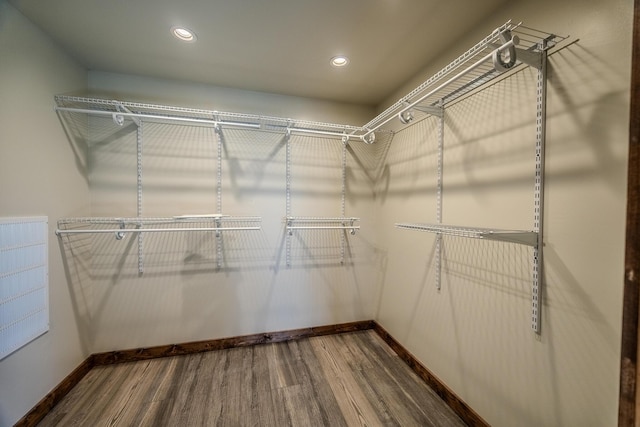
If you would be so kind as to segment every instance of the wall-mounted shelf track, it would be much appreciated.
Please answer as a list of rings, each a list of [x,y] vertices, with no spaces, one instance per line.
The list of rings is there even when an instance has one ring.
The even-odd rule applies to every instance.
[[[344,264],[346,248],[346,235],[348,231],[353,236],[361,226],[355,224],[359,218],[345,216],[346,194],[346,182],[347,148],[350,139],[345,136],[342,140],[341,182],[340,213],[340,217],[304,217],[292,215],[291,196],[291,165],[292,161],[291,156],[291,131],[285,135],[286,147],[286,214],[284,219],[286,232],[286,263],[287,267],[291,267],[291,251],[293,232],[296,230],[342,230],[340,237],[340,263]]]

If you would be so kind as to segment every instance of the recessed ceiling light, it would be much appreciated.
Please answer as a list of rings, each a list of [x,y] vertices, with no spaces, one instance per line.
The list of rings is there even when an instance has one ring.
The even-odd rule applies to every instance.
[[[332,58],[331,58],[330,62],[332,66],[337,67],[342,67],[346,66],[349,62],[349,59],[345,56],[343,56],[339,55],[341,56],[336,56]]]
[[[173,36],[182,41],[189,42],[194,42],[197,38],[194,32],[184,27],[175,26],[171,28],[171,32]]]

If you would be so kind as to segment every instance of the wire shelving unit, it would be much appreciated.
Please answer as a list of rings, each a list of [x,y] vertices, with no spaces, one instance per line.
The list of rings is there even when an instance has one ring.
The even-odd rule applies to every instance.
[[[395,223],[396,228],[436,233],[436,288],[441,289],[441,279],[442,235],[448,235],[469,238],[500,241],[533,246],[533,266],[531,296],[531,327],[535,333],[540,334],[540,299],[542,284],[542,262],[543,228],[542,220],[544,188],[544,152],[546,109],[546,67],[548,50],[567,38],[508,21],[390,107],[364,126],[368,132],[362,135],[364,139],[396,118],[404,125],[409,125],[418,114],[434,115],[439,119],[438,145],[436,223]],[[470,95],[498,77],[505,77],[522,65],[537,69],[537,94],[535,148],[531,151],[535,156],[533,203],[533,224],[531,230],[506,230],[442,224],[444,125],[445,110],[448,105],[464,96]]]

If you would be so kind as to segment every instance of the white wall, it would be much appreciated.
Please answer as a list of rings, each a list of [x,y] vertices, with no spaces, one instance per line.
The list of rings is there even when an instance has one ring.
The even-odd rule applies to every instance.
[[[0,114],[0,216],[24,216],[45,215],[49,217],[49,270],[50,328],[49,332],[0,361],[0,426],[11,425],[20,418],[87,357],[89,353],[81,338],[78,315],[83,311],[84,301],[74,298],[68,286],[58,240],[54,234],[57,218],[79,213],[89,213],[89,196],[83,147],[70,143],[53,109],[53,95],[57,93],[85,90],[87,73],[11,6],[0,0]]]
[[[617,424],[617,409],[625,211],[632,1],[586,2],[512,2],[493,22],[469,32],[469,37],[450,49],[450,56],[444,57],[389,100],[394,101],[508,18],[524,21],[527,26],[571,36],[579,41],[555,52],[549,59],[546,207],[544,215],[544,274],[546,285],[542,310],[542,335],[536,336],[530,330],[530,287],[531,249],[519,245],[444,237],[442,291],[435,290],[434,235],[392,228],[395,222],[436,222],[436,120],[431,118],[404,130],[395,137],[384,164],[385,184],[378,187],[380,240],[387,253],[382,273],[385,282],[377,321],[493,426],[600,426]],[[529,230],[533,224],[535,73],[529,68],[453,106],[446,111],[445,134],[443,222],[449,224]]]

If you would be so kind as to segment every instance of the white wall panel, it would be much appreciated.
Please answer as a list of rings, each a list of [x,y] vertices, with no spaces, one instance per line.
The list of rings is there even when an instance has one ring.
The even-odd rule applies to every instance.
[[[15,218],[0,218],[0,360],[38,337],[49,330],[49,310],[48,217],[17,217]]]

